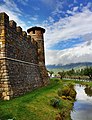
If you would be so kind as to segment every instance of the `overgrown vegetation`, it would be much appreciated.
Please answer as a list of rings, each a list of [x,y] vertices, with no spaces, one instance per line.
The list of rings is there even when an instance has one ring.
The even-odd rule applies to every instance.
[[[57,115],[56,120],[68,120],[66,119],[70,120],[70,118],[69,114],[71,110],[72,104],[74,101],[76,96],[76,92],[74,88],[74,83],[70,83],[66,84],[63,83],[62,87],[58,89],[58,92],[57,90],[58,97],[55,97],[50,100],[50,105],[51,105],[55,108],[57,108],[61,111],[58,113],[58,117]],[[67,104],[68,102],[68,106],[66,108],[65,104]]]

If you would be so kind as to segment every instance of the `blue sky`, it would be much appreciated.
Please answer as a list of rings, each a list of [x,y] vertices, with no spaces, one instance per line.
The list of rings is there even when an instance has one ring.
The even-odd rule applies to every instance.
[[[80,62],[92,62],[92,0],[0,0],[0,12],[5,12],[9,15],[10,19],[16,21],[18,26],[20,25],[23,29],[23,30],[27,31],[28,28],[34,26],[40,26],[45,28],[46,29],[45,38],[45,47],[46,57],[45,55],[46,60],[46,64],[66,64]]]

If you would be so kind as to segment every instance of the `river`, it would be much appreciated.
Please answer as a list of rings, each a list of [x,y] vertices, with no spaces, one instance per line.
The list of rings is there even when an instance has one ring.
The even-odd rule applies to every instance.
[[[76,100],[73,107],[73,111],[71,113],[71,119],[74,120],[92,120],[92,89],[84,86],[78,85],[75,86],[76,93],[77,91]]]

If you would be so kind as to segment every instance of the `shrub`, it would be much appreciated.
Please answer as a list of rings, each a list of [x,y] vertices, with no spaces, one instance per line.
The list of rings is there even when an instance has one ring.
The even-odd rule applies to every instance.
[[[68,98],[65,96],[61,96],[63,97],[61,98],[66,100]]]
[[[58,89],[58,93],[57,91],[58,96],[60,96],[61,98],[62,94],[62,89]]]
[[[54,107],[55,108],[62,108],[62,101],[60,99],[56,98],[52,98],[50,101],[50,105]]]
[[[76,95],[76,91],[72,89],[69,94],[70,97],[74,99],[75,99]]]
[[[69,96],[70,89],[69,86],[64,86],[62,90],[62,95],[65,96]]]
[[[68,100],[72,100],[72,97],[71,96],[67,96],[67,97]]]
[[[74,89],[74,83],[70,82],[72,83],[68,83],[68,85],[70,89]]]
[[[76,95],[76,92],[74,88],[74,84],[72,83],[68,83],[67,85],[63,86],[63,88],[58,90],[58,95],[60,96],[64,96],[63,99],[66,99],[68,97],[69,100],[75,99]]]

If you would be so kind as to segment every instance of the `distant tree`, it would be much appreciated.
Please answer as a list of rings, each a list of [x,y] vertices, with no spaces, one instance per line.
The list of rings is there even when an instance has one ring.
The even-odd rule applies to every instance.
[[[92,67],[86,67],[84,70],[84,75],[88,76],[91,80],[92,78]]]
[[[85,89],[84,89],[86,94],[91,97],[92,95],[92,88],[87,86]]]
[[[58,72],[58,74],[59,74],[61,79],[64,78],[64,77],[66,73],[63,71],[62,72]]]
[[[70,69],[72,70],[67,71],[67,75],[70,76],[75,75],[75,70],[74,69]]]
[[[51,75],[55,72],[51,71],[48,71],[50,75],[51,78],[53,76]]]

